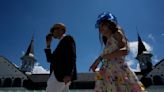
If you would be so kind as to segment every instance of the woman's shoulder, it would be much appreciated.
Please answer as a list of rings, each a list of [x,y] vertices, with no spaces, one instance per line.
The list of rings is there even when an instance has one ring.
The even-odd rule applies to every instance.
[[[114,35],[115,36],[113,36],[115,40],[117,40],[119,47],[121,48],[126,46],[127,48],[127,40],[122,30],[118,30]]]
[[[123,39],[124,35],[121,29],[117,29],[119,30],[117,31],[113,34],[113,37],[117,40],[119,40]]]

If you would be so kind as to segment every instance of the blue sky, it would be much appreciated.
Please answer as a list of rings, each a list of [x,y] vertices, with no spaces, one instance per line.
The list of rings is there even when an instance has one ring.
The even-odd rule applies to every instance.
[[[113,13],[117,17],[119,24],[123,29],[130,43],[131,51],[127,58],[128,64],[130,64],[132,68],[137,69],[137,61],[134,59],[136,55],[137,47],[137,33],[136,26],[138,29],[138,31],[147,49],[153,53],[153,64],[164,58],[164,43],[163,45],[164,39],[164,12],[161,10],[164,9],[164,0],[103,0],[70,0],[72,1],[64,0],[0,0],[0,44],[1,42],[0,49],[0,55],[5,57],[18,66],[20,66],[21,62],[20,58],[26,50],[29,44],[33,34],[34,34],[34,38],[35,56],[37,60],[37,66],[39,70],[49,69],[49,65],[46,61],[44,50],[45,46],[45,37],[48,32],[50,28],[54,23],[63,22],[67,27],[68,32],[67,33],[72,35],[76,41],[77,49],[77,62],[78,72],[88,72],[88,68],[95,59],[101,52],[102,50],[98,37],[98,30],[94,27],[97,16],[104,11],[109,11]],[[52,45],[55,48],[57,41],[55,40]]]

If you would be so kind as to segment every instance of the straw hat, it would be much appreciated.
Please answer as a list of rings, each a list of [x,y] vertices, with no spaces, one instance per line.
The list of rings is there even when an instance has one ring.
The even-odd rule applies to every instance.
[[[51,34],[54,30],[63,30],[65,33],[66,29],[66,28],[64,24],[62,23],[56,23],[58,24],[54,24],[52,28],[50,30]]]

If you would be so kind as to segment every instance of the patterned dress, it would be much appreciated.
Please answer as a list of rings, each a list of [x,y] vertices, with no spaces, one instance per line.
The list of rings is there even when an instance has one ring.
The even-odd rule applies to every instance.
[[[101,66],[99,71],[96,74],[96,81],[95,85],[94,92],[146,92],[144,89],[143,85],[138,80],[134,73],[135,72],[132,72],[125,61],[124,57],[117,57],[117,58],[110,60],[105,60],[105,58],[102,62],[102,66]],[[118,44],[117,39],[116,41],[112,35],[107,41],[106,47],[105,48],[103,52],[103,54],[110,53],[118,49]]]

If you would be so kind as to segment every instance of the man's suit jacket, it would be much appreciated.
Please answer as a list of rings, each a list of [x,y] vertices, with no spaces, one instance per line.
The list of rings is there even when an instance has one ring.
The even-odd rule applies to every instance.
[[[57,47],[53,52],[54,53],[51,53],[51,49],[45,49],[46,57],[47,57],[47,61],[50,62],[50,72],[51,74],[53,70],[55,75],[55,76],[58,81],[63,82],[64,75],[65,76],[72,76],[72,82],[74,79],[75,81],[77,77],[76,62],[76,49],[74,39],[70,36],[68,35],[64,37],[59,43]]]

